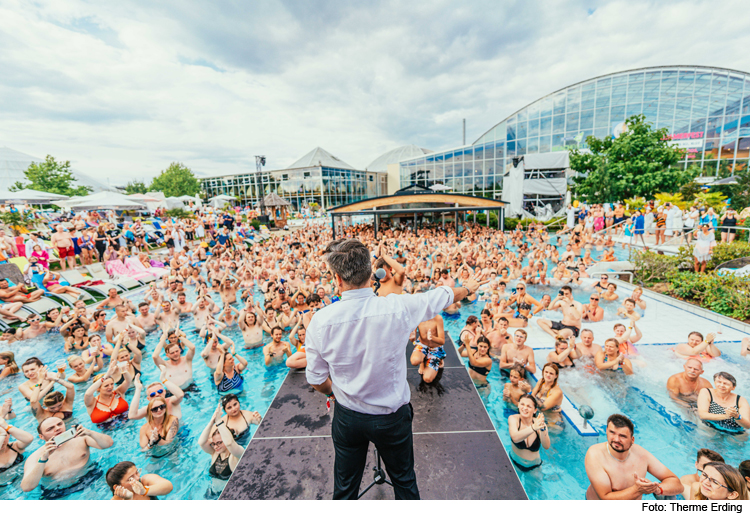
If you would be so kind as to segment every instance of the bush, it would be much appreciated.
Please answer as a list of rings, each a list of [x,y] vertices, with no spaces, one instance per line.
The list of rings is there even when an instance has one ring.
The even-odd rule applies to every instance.
[[[524,218],[525,219],[511,218],[504,218],[504,231],[513,231],[519,223],[525,228],[532,223],[538,223],[538,221],[534,219]],[[550,230],[553,232],[563,228],[565,224],[565,218],[553,218],[550,220],[543,222],[544,225],[549,226],[554,224]]]
[[[668,281],[670,277],[677,273],[681,264],[681,260],[679,256],[665,255],[661,255],[651,251],[647,250],[645,251],[636,251],[632,252],[630,259],[635,268],[634,275],[636,280],[645,284],[650,285],[655,283]]]
[[[261,225],[260,221],[256,219],[252,219],[250,223],[254,229],[259,230]]]
[[[738,258],[750,256],[750,243],[734,241],[733,243],[719,243],[714,247],[712,259],[708,261],[706,269],[713,270],[719,265],[725,262]],[[688,266],[692,266],[694,261],[693,256],[693,247],[684,246],[679,248],[678,258],[682,267]]]
[[[498,229],[498,217],[496,213],[490,212],[490,221],[489,225],[491,228]],[[476,217],[477,224],[481,226],[486,226],[487,219],[487,215],[484,213],[479,213]],[[473,215],[467,215],[467,219],[468,218],[473,220]]]
[[[673,274],[670,278],[669,292],[675,296],[683,299],[695,302],[701,306],[720,314],[742,320],[750,320],[750,277],[737,277],[733,275],[720,276],[715,273],[698,274],[690,272],[680,272]]]
[[[164,216],[173,218],[184,219],[191,218],[195,218],[194,212],[187,210],[176,208],[174,209],[169,209],[164,212]]]

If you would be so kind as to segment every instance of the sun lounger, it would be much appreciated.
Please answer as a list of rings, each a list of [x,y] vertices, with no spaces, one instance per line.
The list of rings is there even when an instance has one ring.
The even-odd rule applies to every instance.
[[[95,302],[99,302],[108,296],[108,291],[111,286],[104,284],[85,284],[94,281],[98,281],[100,280],[95,278],[91,279],[84,277],[78,270],[67,270],[60,273],[61,277],[65,279],[72,286],[83,290],[89,293],[93,297]]]
[[[28,309],[34,313],[44,316],[48,312],[54,309],[62,309],[62,305],[60,303],[49,297],[43,297],[38,300],[34,302],[24,304],[24,308]]]
[[[107,284],[111,284],[120,288],[124,291],[134,290],[143,286],[143,283],[137,280],[127,277],[112,278],[101,263],[84,266],[94,279],[101,280]]]

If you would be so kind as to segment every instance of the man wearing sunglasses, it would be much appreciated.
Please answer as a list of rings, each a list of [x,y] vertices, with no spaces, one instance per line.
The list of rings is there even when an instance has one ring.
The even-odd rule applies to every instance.
[[[160,367],[161,373],[159,382],[154,382],[146,386],[145,393],[147,400],[147,404],[155,397],[162,397],[166,399],[167,405],[167,413],[179,419],[182,417],[180,404],[184,396],[184,391],[178,386],[166,377],[166,370],[164,366]],[[133,398],[130,404],[128,415],[129,420],[139,420],[145,418],[147,414],[147,406],[140,407],[140,398],[143,387],[140,381],[140,373],[134,378],[134,391]]]
[[[586,493],[586,500],[642,500],[643,495],[653,494],[672,496],[682,493],[684,487],[676,475],[647,450],[635,443],[633,422],[623,415],[615,414],[608,417],[606,431],[607,441],[591,446],[585,455],[585,467],[590,483]],[[651,481],[646,478],[650,474],[656,477],[656,481]]]
[[[592,293],[590,296],[590,303],[583,305],[582,320],[589,322],[597,322],[602,320],[604,315],[604,311],[600,304],[600,296],[596,293]]]

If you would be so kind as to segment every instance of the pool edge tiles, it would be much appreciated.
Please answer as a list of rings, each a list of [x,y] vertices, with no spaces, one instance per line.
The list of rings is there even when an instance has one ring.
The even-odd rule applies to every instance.
[[[416,368],[407,363],[407,381],[411,389],[411,402],[414,408],[413,433],[417,480],[422,499],[495,499],[516,500],[528,498],[483,403],[457,353],[451,340],[446,343],[446,365],[439,380],[431,385],[423,384]],[[325,398],[316,392],[310,392],[303,371],[293,371],[286,377],[221,496],[220,500],[265,499],[330,499],[333,491],[333,473],[334,451],[330,433],[332,414],[326,411]],[[375,486],[363,499],[393,499],[393,490],[388,486]],[[375,458],[371,447],[361,485],[361,491],[371,483]]]

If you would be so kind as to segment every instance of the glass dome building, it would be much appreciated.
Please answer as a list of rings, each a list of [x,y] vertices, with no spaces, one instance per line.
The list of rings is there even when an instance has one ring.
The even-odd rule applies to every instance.
[[[493,127],[472,144],[405,160],[400,163],[401,187],[417,183],[429,186],[436,183],[443,183],[457,192],[480,194],[499,194],[501,176],[506,173],[513,157],[528,154],[549,152],[585,145],[585,138],[592,135],[602,138],[608,135],[617,135],[625,119],[636,114],[644,114],[647,120],[658,128],[667,128],[673,141],[686,150],[685,158],[679,163],[684,168],[689,164],[699,164],[707,179],[722,178],[747,171],[750,151],[750,73],[718,68],[693,66],[666,66],[630,70],[601,76],[558,90],[517,111]]]

